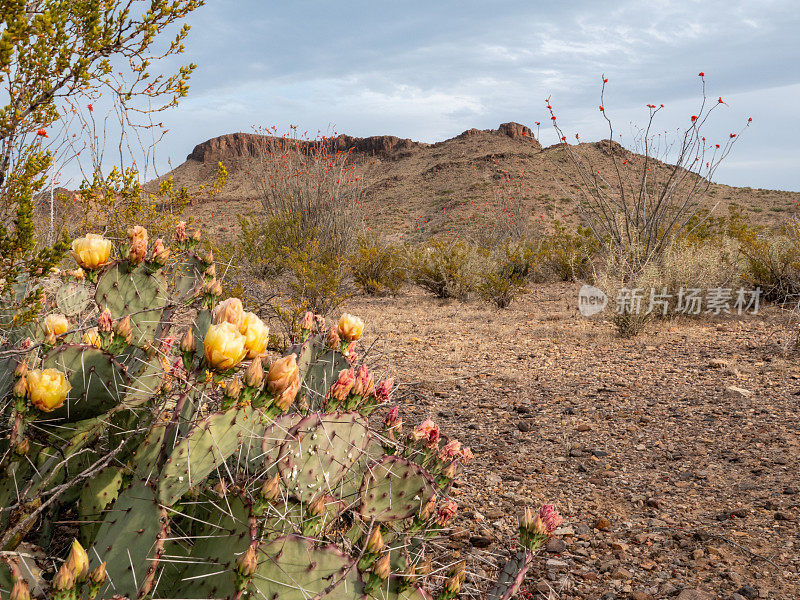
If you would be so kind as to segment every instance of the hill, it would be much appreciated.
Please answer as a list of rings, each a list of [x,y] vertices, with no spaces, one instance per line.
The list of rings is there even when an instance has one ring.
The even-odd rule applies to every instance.
[[[342,135],[324,141],[332,151],[350,151],[350,158],[362,172],[365,188],[364,207],[368,222],[403,237],[474,231],[485,223],[487,217],[504,210],[516,212],[543,226],[555,218],[565,221],[576,221],[574,173],[562,144],[542,148],[528,127],[517,123],[506,123],[493,130],[470,129],[451,139],[430,144],[389,136],[358,138]],[[171,172],[177,183],[192,189],[209,180],[221,160],[230,173],[226,188],[213,199],[198,200],[190,209],[190,214],[216,234],[228,237],[236,232],[236,216],[258,209],[258,188],[253,179],[264,144],[280,139],[256,134],[234,133],[211,139],[197,145],[184,163]],[[800,193],[712,184],[701,204],[719,215],[725,215],[731,206],[739,206],[754,222],[773,223],[785,220],[800,201]],[[595,168],[612,185],[616,181],[610,154],[617,151],[634,168],[644,158],[604,140],[596,142],[571,145],[572,150]],[[655,160],[652,169],[663,174],[670,166]]]

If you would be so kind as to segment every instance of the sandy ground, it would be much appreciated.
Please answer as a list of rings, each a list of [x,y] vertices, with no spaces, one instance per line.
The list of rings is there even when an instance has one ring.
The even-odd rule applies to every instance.
[[[577,311],[577,284],[539,285],[505,311],[476,300],[463,303],[438,300],[414,288],[395,298],[351,298],[342,309],[363,317],[368,325],[363,340],[369,361],[379,373],[394,375],[400,384],[396,397],[409,427],[429,416],[472,448],[477,458],[461,476],[454,492],[462,507],[446,549],[455,557],[467,557],[470,571],[465,596],[478,597],[477,589],[514,548],[516,517],[525,504],[555,503],[565,517],[564,525],[538,561],[520,597],[581,598],[782,599],[800,598],[800,477],[800,378],[796,355],[781,348],[788,334],[784,312],[771,307],[757,316],[727,316],[657,323],[635,340],[618,339],[608,320],[583,318]]]

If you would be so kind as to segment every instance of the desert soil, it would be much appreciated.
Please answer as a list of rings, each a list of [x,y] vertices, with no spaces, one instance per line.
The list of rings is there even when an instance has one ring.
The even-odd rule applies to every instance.
[[[438,300],[415,288],[396,298],[351,298],[343,308],[365,319],[367,359],[379,372],[396,376],[400,385],[395,395],[409,428],[428,416],[472,448],[476,458],[459,478],[454,493],[462,509],[444,545],[454,558],[468,558],[469,575],[464,595],[473,597],[514,548],[517,516],[524,506],[553,502],[566,518],[563,526],[538,559],[520,598],[677,598],[683,599],[800,598],[800,480],[800,378],[795,355],[782,349],[789,331],[783,311],[773,308],[754,316],[731,316],[657,323],[636,340],[619,339],[608,321],[578,315],[575,284],[539,285],[508,309],[502,311],[477,300],[464,303]]]

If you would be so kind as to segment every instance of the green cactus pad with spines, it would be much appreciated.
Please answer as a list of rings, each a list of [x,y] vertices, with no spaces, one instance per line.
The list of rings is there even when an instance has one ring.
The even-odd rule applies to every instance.
[[[534,554],[527,550],[523,550],[506,562],[506,563],[498,575],[497,582],[488,593],[487,600],[509,600],[516,594],[524,580],[526,574],[533,562]]]
[[[282,479],[292,495],[302,502],[310,502],[321,494],[329,494],[363,453],[368,441],[368,428],[365,419],[356,413],[344,413],[322,414],[315,413],[307,416],[294,427],[284,442],[278,464]]]
[[[195,254],[191,254],[181,262],[177,263],[172,267],[170,272],[172,281],[171,290],[179,302],[187,300],[197,295],[200,287],[203,283],[205,267],[202,261]]]
[[[168,300],[166,281],[160,272],[150,272],[144,264],[128,272],[126,264],[119,263],[110,266],[99,279],[96,291],[95,300],[102,309],[108,309],[115,320],[130,315],[132,332],[132,343],[139,344],[153,340],[161,322],[162,314]]]
[[[106,467],[94,476],[86,480],[80,490],[78,506],[78,512],[81,522],[81,535],[83,543],[86,544],[94,538],[100,526],[99,522],[106,507],[117,499],[123,480],[123,471],[116,467]]]
[[[298,368],[301,379],[300,397],[305,396],[311,410],[320,410],[323,406],[328,391],[338,378],[340,371],[350,368],[350,364],[340,352],[327,348],[325,342],[321,336],[315,335],[302,344],[291,347],[287,352],[298,354]]]
[[[421,588],[409,588],[399,592],[399,582],[396,577],[392,576],[381,588],[373,591],[368,597],[377,600],[433,600],[431,596]]]
[[[156,356],[149,360],[138,363],[138,370],[132,375],[133,383],[128,389],[124,399],[125,406],[134,407],[140,405],[149,400],[157,393],[160,388],[165,376],[162,364]]]
[[[161,452],[168,423],[167,419],[162,418],[151,425],[147,433],[130,458],[130,462],[134,469],[135,475],[142,479],[149,480],[153,478],[160,468]]]
[[[257,598],[288,600],[307,600],[326,589],[332,584],[339,582],[324,598],[328,600],[359,600],[364,598],[363,586],[357,568],[351,567],[353,560],[332,544],[316,548],[313,541],[289,534],[260,547],[258,553],[258,567],[250,582],[250,587]]]
[[[432,478],[423,468],[402,457],[390,455],[370,464],[362,482],[360,493],[361,504],[358,511],[366,518],[373,518],[380,523],[413,517],[436,493]]]
[[[123,368],[111,354],[91,346],[66,344],[55,348],[45,356],[42,362],[43,368],[53,368],[64,372],[72,387],[63,406],[47,414],[47,419],[66,419],[72,421],[92,418],[106,412],[120,404],[131,385],[130,379]]]
[[[109,583],[102,592],[106,598],[111,595],[126,596],[133,599],[146,590],[146,582],[156,567],[168,526],[167,512],[158,502],[155,491],[143,482],[138,482],[122,491],[111,509],[107,511],[92,548],[88,550],[91,570],[105,560]]]
[[[223,468],[223,463],[238,450],[245,437],[260,436],[272,422],[259,409],[247,408],[235,408],[208,417],[196,425],[189,433],[172,451],[161,473],[159,485],[159,497],[166,505],[172,505],[192,486],[202,481],[216,468]]]
[[[209,510],[198,516],[203,522],[197,533],[176,589],[180,591],[179,596],[183,598],[219,598],[231,596],[235,590],[235,563],[238,556],[245,551],[251,541],[249,520],[250,516],[249,510],[238,497],[230,497],[225,499],[215,498],[207,504]]]
[[[262,441],[261,454],[258,458],[258,466],[251,467],[251,473],[260,467],[263,471],[262,479],[266,479],[271,478],[274,474],[278,472],[278,462],[282,445],[287,436],[297,425],[304,417],[298,413],[288,413],[277,417],[271,425],[266,428],[262,437]]]
[[[205,336],[211,324],[212,319],[210,311],[204,309],[199,311],[198,312],[192,325],[192,329],[197,351],[202,357],[204,346],[204,342]]]
[[[82,313],[88,309],[93,300],[92,291],[91,287],[85,283],[77,282],[64,282],[57,290],[55,296],[55,303],[58,311],[68,317],[73,317]]]
[[[0,358],[0,404],[4,404],[3,400],[12,389],[15,383],[14,372],[18,364],[15,356],[12,355]],[[0,415],[2,415],[2,408],[0,408]],[[0,350],[5,350],[1,346]]]

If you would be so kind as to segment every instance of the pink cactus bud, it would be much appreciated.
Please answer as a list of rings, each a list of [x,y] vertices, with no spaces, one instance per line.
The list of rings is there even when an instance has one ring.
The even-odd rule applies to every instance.
[[[545,531],[550,534],[558,528],[563,523],[563,519],[552,504],[546,504],[541,507],[538,515],[544,526]]]
[[[461,457],[462,463],[466,464],[474,458],[474,456],[470,448],[466,447],[463,447],[461,451]]]
[[[440,460],[444,461],[448,461],[456,457],[461,457],[461,448],[462,444],[457,440],[451,440],[441,448],[438,455]]]
[[[427,447],[431,449],[438,448],[438,444],[440,436],[439,427],[431,419],[427,419],[415,428],[412,434],[414,441],[421,442]]]
[[[439,506],[436,519],[436,524],[443,527],[450,521],[457,511],[457,504],[451,500]]]
[[[99,332],[103,332],[107,333],[112,331],[113,327],[113,323],[111,315],[109,309],[104,309],[100,314],[98,318],[97,328]]]
[[[392,430],[396,433],[400,433],[402,429],[402,419],[399,415],[399,406],[395,406],[395,407],[391,409],[384,420],[384,427],[387,429]]]
[[[307,311],[301,321],[300,325],[300,329],[306,331],[313,331],[315,326],[315,316],[311,311]]]
[[[355,395],[363,397],[368,397],[374,395],[375,389],[372,375],[369,371],[366,365],[361,365],[358,370],[352,392]]]
[[[340,402],[344,402],[352,390],[355,383],[356,377],[353,368],[340,371],[338,379],[331,387],[328,393],[328,399],[334,399]]]
[[[186,221],[179,221],[175,229],[175,237],[178,242],[184,242],[187,240],[186,229]]]
[[[338,349],[341,343],[340,338],[335,327],[331,327],[326,337],[326,343],[328,347]]]
[[[436,496],[432,496],[422,507],[419,512],[418,519],[422,521],[426,521],[433,517],[436,512],[437,500]]]
[[[355,352],[356,342],[352,340],[345,349],[343,354],[348,363],[352,365],[358,362],[359,355]]]
[[[237,570],[239,574],[245,577],[251,577],[256,571],[258,567],[258,563],[256,551],[251,544],[245,552],[240,555],[237,560]]]
[[[394,378],[389,378],[383,381],[376,387],[375,394],[377,399],[379,403],[384,403],[389,401],[391,392],[393,388],[394,384]]]

